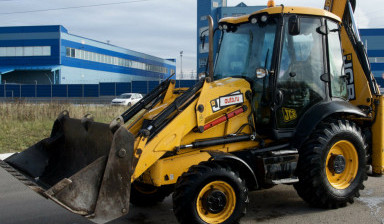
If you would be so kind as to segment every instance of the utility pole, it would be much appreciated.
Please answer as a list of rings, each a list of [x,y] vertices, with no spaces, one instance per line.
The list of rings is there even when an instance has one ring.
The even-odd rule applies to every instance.
[[[182,63],[182,61],[183,51],[180,51],[181,67],[180,65],[180,79],[183,79]]]

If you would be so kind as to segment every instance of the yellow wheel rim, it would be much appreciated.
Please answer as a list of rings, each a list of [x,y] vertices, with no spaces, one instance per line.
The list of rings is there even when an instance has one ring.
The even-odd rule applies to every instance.
[[[326,163],[326,175],[329,182],[334,188],[339,189],[345,189],[349,187],[352,182],[355,178],[357,174],[359,164],[358,159],[358,155],[356,150],[354,146],[351,142],[344,140],[335,143],[329,151],[327,156]]]
[[[196,204],[197,212],[200,218],[207,223],[213,224],[217,223],[221,223],[227,220],[233,213],[235,209],[236,201],[236,196],[232,186],[227,183],[223,181],[213,181],[203,187],[199,193],[197,199]],[[211,203],[214,202],[214,205]]]

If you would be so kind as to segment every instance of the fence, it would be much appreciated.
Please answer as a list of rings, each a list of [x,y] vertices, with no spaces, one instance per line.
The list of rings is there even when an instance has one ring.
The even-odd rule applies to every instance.
[[[133,82],[121,83],[110,83],[88,84],[75,84],[53,85],[38,85],[16,84],[4,84],[0,85],[0,97],[5,98],[75,98],[113,96],[131,92],[138,93],[147,94],[160,83],[157,81],[131,81]],[[176,80],[176,87],[192,87],[197,81],[195,80]]]

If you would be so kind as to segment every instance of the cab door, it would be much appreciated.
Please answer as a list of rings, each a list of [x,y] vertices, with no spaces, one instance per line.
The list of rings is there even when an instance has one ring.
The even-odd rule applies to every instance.
[[[275,111],[276,115],[276,123],[277,129],[284,130],[294,130],[301,116],[312,106],[317,103],[326,99],[326,85],[324,81],[325,69],[324,54],[325,36],[318,31],[322,25],[322,19],[317,17],[299,17],[300,29],[299,34],[290,34],[288,27],[288,18],[284,23],[285,27],[283,32],[280,64],[276,84],[277,92],[280,97],[279,105]]]

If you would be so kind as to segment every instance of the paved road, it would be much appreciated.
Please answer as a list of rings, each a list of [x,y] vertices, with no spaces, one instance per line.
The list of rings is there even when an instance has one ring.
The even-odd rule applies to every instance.
[[[355,201],[355,203],[345,208],[334,210],[326,210],[311,208],[299,198],[292,186],[283,185],[267,190],[259,191],[250,193],[250,203],[247,215],[242,219],[241,224],[265,223],[346,223],[354,224],[369,223],[384,223],[384,212],[382,208],[384,205],[384,177],[380,178],[370,177],[366,184],[366,189],[361,192],[361,197]],[[90,224],[91,222],[82,217],[72,214],[54,203],[41,197],[0,168],[0,224]],[[112,224],[177,224],[176,220],[173,215],[171,199],[169,196],[163,203],[153,207],[147,208],[140,208],[131,206],[129,215],[109,223]]]

